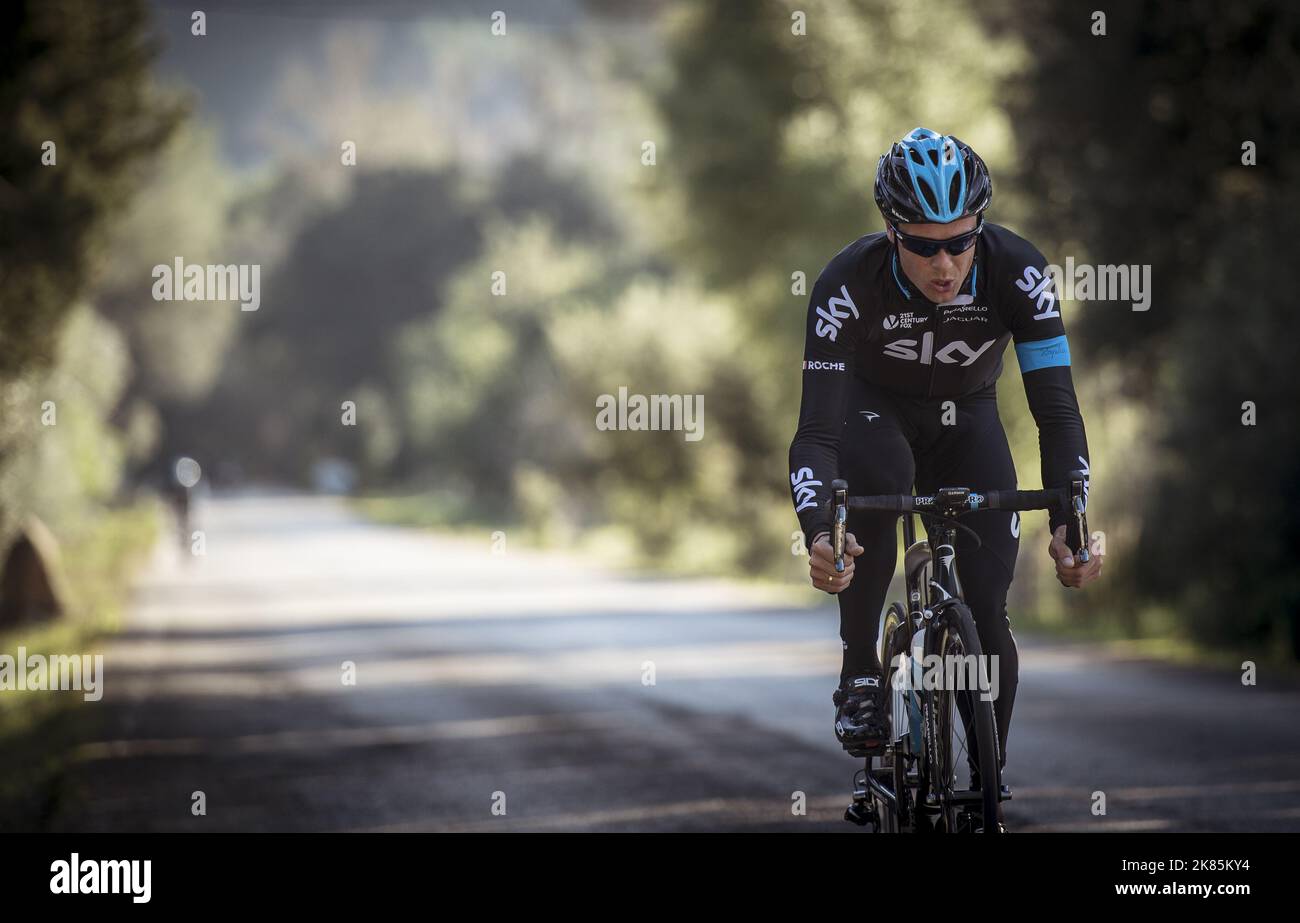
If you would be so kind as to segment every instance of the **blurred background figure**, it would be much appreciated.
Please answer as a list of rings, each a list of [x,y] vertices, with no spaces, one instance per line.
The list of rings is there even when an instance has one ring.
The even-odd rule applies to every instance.
[[[191,556],[192,529],[194,524],[192,515],[194,490],[199,483],[202,475],[201,467],[197,461],[186,456],[176,458],[170,469],[170,473],[165,490],[175,521],[180,547],[187,558]]]

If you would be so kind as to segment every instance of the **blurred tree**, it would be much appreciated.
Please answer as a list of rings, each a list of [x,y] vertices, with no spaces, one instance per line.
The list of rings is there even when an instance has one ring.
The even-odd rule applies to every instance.
[[[590,428],[585,412],[567,404],[554,352],[544,333],[552,319],[567,312],[573,298],[608,298],[612,286],[601,277],[606,265],[591,247],[563,241],[545,220],[535,216],[521,223],[501,218],[486,225],[484,254],[457,273],[448,286],[446,309],[411,322],[392,338],[392,364],[403,379],[398,394],[412,482],[457,501],[446,505],[458,516],[516,514],[514,476],[524,462],[557,478],[573,468],[574,460],[587,457]],[[492,276],[508,267],[494,293]]]
[[[0,380],[52,359],[60,323],[84,285],[105,219],[123,206],[143,159],[159,148],[181,119],[181,107],[150,90],[149,69],[158,47],[148,36],[146,4],[137,0],[106,4],[80,0],[13,0],[0,11],[0,121],[6,136],[0,151],[0,250],[4,255],[0,293]],[[53,155],[43,146],[53,143]]]
[[[229,213],[234,194],[234,181],[218,156],[214,132],[191,122],[174,134],[154,161],[151,181],[136,195],[120,220],[113,223],[104,269],[94,289],[97,309],[122,329],[130,344],[135,371],[131,394],[150,401],[191,402],[205,394],[216,381],[227,343],[233,334],[241,310],[232,302],[160,302],[153,299],[153,268],[160,264],[170,266],[178,255],[188,264],[227,264],[239,262],[239,254],[230,252]]]
[[[297,214],[285,242],[263,232],[275,263],[266,267],[262,309],[238,318],[239,336],[230,350],[216,391],[199,405],[166,409],[167,445],[179,452],[185,445],[213,460],[235,462],[251,477],[302,479],[316,459],[338,456],[357,465],[368,483],[431,483],[478,477],[496,498],[522,454],[539,450],[512,422],[528,418],[531,397],[547,398],[545,369],[531,364],[541,334],[537,319],[524,310],[497,311],[503,305],[528,303],[525,291],[557,292],[555,278],[564,273],[531,251],[535,238],[481,256],[483,237],[489,227],[528,227],[541,219],[561,242],[606,243],[618,235],[609,211],[584,180],[558,172],[540,155],[519,155],[479,181],[470,181],[459,170],[400,167],[362,171],[335,199],[285,177],[273,184],[276,202]],[[264,221],[239,202],[236,221],[257,228]],[[340,425],[345,400],[356,404],[356,428]],[[492,296],[495,272],[504,272],[510,298]]]
[[[920,5],[899,0],[756,4],[742,0],[678,4],[668,22],[671,76],[656,97],[667,136],[645,186],[663,205],[658,216],[680,267],[698,273],[709,288],[725,288],[744,301],[738,319],[775,361],[788,361],[801,344],[807,295],[791,294],[793,272],[805,273],[808,288],[831,257],[852,240],[882,228],[871,191],[877,159],[889,143],[917,125],[932,125],[970,140],[993,166],[1004,156],[1009,129],[995,98],[998,79],[1018,67],[1024,56],[1017,40],[991,38],[965,2],[942,0]],[[958,78],[935,62],[960,62]]]
[[[1127,472],[1138,484],[1143,535],[1131,554],[1117,562],[1114,602],[1131,607],[1133,595],[1173,612],[1175,628],[1211,640],[1234,639],[1285,645],[1300,658],[1300,574],[1288,550],[1300,536],[1300,432],[1293,423],[1300,389],[1294,370],[1300,356],[1288,307],[1288,248],[1293,248],[1300,204],[1300,163],[1294,155],[1300,136],[1300,8],[1264,0],[1234,4],[1153,0],[1108,8],[1105,35],[1093,35],[1093,3],[1044,4],[1014,0],[980,6],[992,29],[1022,36],[1035,51],[1024,77],[1008,84],[1005,97],[1017,130],[1016,181],[1044,204],[1029,219],[1035,231],[1081,261],[1152,265],[1153,306],[1137,313],[1126,305],[1091,304],[1081,311],[1080,344],[1093,354],[1119,360],[1129,395],[1148,409],[1146,438],[1163,450],[1152,470]],[[1259,408],[1257,425],[1242,425],[1245,400]],[[1255,165],[1242,162],[1247,141],[1255,145]]]
[[[147,9],[139,0],[104,5],[86,0],[16,0],[0,7],[0,122],[6,138],[0,149],[0,414],[0,543],[6,542],[18,518],[32,510],[57,526],[85,525],[93,506],[116,490],[121,450],[107,422],[128,369],[125,352],[111,325],[87,309],[77,324],[65,325],[93,273],[110,218],[122,211],[152,153],[163,145],[184,114],[181,105],[151,88],[149,70],[158,48],[147,32]]]
[[[108,421],[129,373],[129,359],[125,343],[116,327],[82,304],[71,311],[62,327],[53,362],[38,372],[30,372],[13,386],[26,397],[27,411],[39,422],[0,468],[0,497],[11,498],[10,509],[36,512],[61,536],[80,526],[89,505],[110,501],[117,489],[123,458],[121,438]]]
[[[532,216],[544,216],[560,239],[595,243],[608,240],[619,233],[608,207],[598,200],[592,189],[580,177],[560,172],[541,154],[522,154],[512,158],[496,175],[484,206],[489,212],[515,223],[522,223]]]
[[[402,168],[358,173],[344,201],[305,217],[281,264],[264,268],[261,308],[240,318],[240,338],[229,354],[219,385],[204,405],[170,417],[168,442],[200,447],[204,457],[237,462],[251,476],[304,479],[313,461],[331,455],[364,464],[367,452],[356,436],[388,413],[383,407],[372,417],[358,400],[361,394],[392,396],[397,374],[387,361],[390,341],[404,323],[440,311],[444,279],[479,250],[478,223],[454,173]],[[357,429],[342,426],[343,402],[357,402]],[[188,424],[182,415],[204,420],[202,426]]]

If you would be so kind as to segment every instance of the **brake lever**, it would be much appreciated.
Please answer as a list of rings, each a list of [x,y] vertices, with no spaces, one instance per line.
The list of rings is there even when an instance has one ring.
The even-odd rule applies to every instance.
[[[1070,497],[1072,510],[1081,546],[1076,552],[1075,557],[1081,563],[1088,563],[1091,559],[1089,547],[1089,534],[1086,516],[1086,506],[1085,495],[1087,480],[1087,475],[1080,470],[1070,471]]]
[[[834,479],[832,483],[834,511],[831,535],[834,557],[834,564],[837,573],[842,573],[845,569],[843,557],[847,514],[847,482],[841,479]]]

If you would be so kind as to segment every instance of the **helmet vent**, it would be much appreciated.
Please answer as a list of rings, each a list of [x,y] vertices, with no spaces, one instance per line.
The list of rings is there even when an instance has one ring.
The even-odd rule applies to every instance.
[[[934,191],[927,182],[922,182],[918,184],[919,190],[924,198],[926,203],[932,212],[938,212],[938,203],[936,199]]]

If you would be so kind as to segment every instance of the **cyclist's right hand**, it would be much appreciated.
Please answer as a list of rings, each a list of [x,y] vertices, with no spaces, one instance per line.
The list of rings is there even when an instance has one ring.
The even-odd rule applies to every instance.
[[[844,546],[844,569],[842,573],[836,572],[834,564],[834,552],[828,531],[816,536],[811,546],[809,555],[810,577],[813,587],[833,595],[847,587],[851,581],[854,571],[854,559],[864,551],[852,533],[846,532]]]

